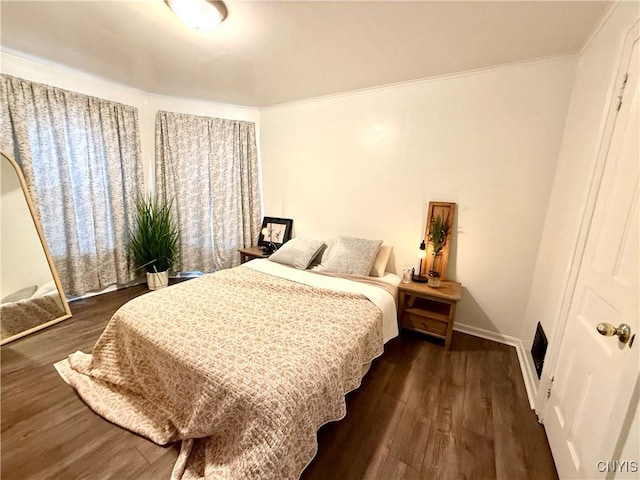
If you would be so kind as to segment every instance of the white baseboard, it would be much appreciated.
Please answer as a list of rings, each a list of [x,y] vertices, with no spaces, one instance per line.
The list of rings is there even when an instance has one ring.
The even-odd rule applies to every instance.
[[[534,368],[520,339],[488,330],[464,324],[455,323],[453,329],[460,332],[511,346],[513,346],[516,350],[530,406],[532,410],[535,410],[535,400],[537,396],[537,391],[538,385]]]

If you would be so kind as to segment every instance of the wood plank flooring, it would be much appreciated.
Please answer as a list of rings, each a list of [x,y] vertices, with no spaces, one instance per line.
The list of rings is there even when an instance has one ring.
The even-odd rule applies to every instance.
[[[362,386],[347,396],[347,417],[320,428],[318,454],[304,472],[301,479],[449,479],[453,478],[552,479],[557,476],[543,428],[529,408],[515,350],[500,344],[454,332],[451,352],[423,337],[405,334],[387,344],[385,354],[375,361]],[[138,286],[71,303],[73,318],[50,328],[1,347],[1,470],[3,479],[103,479],[168,479],[179,448],[178,444],[162,447],[112,424],[92,412],[57,374],[52,365],[73,351],[90,351],[113,312],[126,301],[147,291],[145,286]]]

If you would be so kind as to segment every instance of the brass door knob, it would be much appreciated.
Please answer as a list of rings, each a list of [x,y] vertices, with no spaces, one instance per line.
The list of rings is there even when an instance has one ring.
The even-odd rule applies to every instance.
[[[631,330],[630,326],[622,322],[617,328],[612,325],[608,323],[599,323],[597,326],[597,330],[601,335],[606,336],[617,336],[621,343],[626,344],[630,340],[631,336]],[[629,346],[631,347],[631,343]]]

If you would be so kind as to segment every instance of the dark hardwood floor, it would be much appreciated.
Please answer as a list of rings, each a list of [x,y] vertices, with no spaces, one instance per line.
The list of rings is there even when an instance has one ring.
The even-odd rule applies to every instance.
[[[450,352],[422,337],[404,334],[388,343],[385,354],[375,361],[362,386],[347,396],[347,417],[319,429],[319,453],[302,475],[303,479],[422,479],[452,478],[551,479],[557,476],[544,431],[529,407],[514,348],[455,332]],[[50,328],[1,347],[1,473],[3,479],[91,478],[136,479],[168,479],[179,448],[177,444],[161,447],[108,422],[92,412],[57,374],[52,364],[76,350],[90,351],[113,312],[126,301],[147,291],[145,286],[138,286],[71,303],[73,318]]]

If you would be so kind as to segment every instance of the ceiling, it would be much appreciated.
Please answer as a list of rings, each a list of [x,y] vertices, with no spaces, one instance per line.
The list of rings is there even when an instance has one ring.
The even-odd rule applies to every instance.
[[[208,34],[190,30],[177,19],[162,0],[124,1],[5,1],[0,2],[2,47],[57,63],[155,94],[187,97],[253,107],[264,107],[329,94],[574,52],[581,48],[611,3],[594,1],[408,1],[227,1],[228,18]]]

